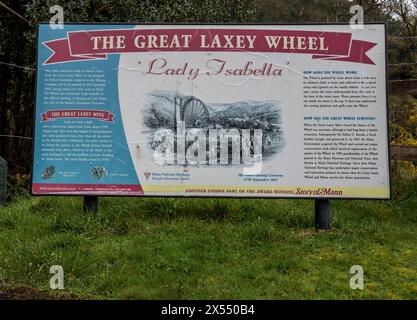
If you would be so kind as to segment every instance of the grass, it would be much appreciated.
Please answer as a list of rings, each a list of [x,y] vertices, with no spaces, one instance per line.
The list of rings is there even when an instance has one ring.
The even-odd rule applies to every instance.
[[[82,199],[75,197],[51,197],[33,198],[21,196],[6,207],[0,207],[0,287],[29,287],[49,291],[50,265],[62,265],[65,272],[65,290],[72,295],[94,299],[338,299],[417,299],[417,181],[406,182],[402,181],[395,184],[393,201],[333,201],[333,231],[317,233],[312,227],[314,223],[313,201],[301,200],[245,200],[101,198],[99,219],[81,213]],[[365,290],[351,290],[349,286],[351,265],[363,265],[365,272]]]

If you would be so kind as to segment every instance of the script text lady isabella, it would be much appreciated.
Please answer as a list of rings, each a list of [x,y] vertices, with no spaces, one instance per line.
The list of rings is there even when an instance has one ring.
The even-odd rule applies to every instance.
[[[257,66],[251,61],[244,62],[240,67],[225,60],[217,59],[209,59],[202,68],[194,66],[187,62],[184,63],[179,66],[172,65],[164,58],[157,58],[149,61],[144,71],[144,74],[171,76],[185,76],[188,80],[193,80],[202,75],[214,76],[218,75],[233,76],[282,76],[283,70],[272,63],[264,63]],[[139,65],[143,63],[138,60]]]

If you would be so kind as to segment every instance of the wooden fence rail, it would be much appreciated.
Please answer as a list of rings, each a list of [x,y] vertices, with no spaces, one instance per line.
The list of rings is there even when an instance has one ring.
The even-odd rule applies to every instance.
[[[413,161],[417,161],[417,146],[413,146],[395,145],[391,145],[391,159],[394,160]]]
[[[417,80],[413,79],[409,79],[411,80],[397,80],[389,81],[389,93],[392,95],[401,95],[416,94],[417,92]]]

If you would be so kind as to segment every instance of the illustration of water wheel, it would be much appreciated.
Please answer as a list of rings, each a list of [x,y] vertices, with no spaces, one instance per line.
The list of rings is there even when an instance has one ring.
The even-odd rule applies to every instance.
[[[182,119],[185,123],[186,128],[203,128],[207,126],[209,122],[209,113],[208,109],[202,101],[198,99],[194,98],[189,98],[183,105],[181,115]]]

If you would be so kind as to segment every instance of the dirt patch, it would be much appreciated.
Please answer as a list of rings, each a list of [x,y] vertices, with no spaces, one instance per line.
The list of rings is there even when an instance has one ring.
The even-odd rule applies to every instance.
[[[74,295],[64,291],[52,291],[50,292],[26,287],[8,288],[4,288],[0,287],[0,300],[80,300],[80,298],[75,296]]]

